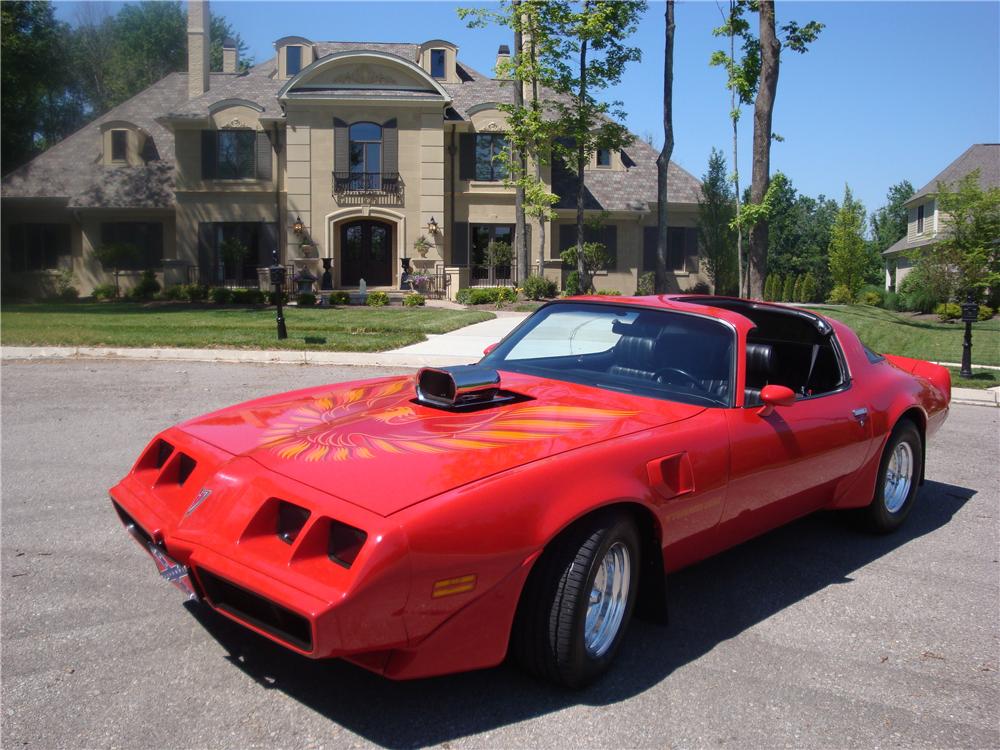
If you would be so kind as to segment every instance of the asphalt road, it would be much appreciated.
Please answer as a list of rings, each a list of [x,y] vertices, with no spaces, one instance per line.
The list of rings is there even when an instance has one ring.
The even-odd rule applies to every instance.
[[[408,683],[392,683],[344,663],[307,661],[237,627],[200,605],[183,605],[178,592],[157,577],[153,564],[122,529],[105,495],[157,430],[188,416],[277,390],[386,373],[384,369],[173,363],[57,361],[2,365],[2,747],[7,748],[110,747],[137,748],[250,747],[343,748],[366,745],[472,747],[999,747],[1000,739],[999,409],[958,405],[928,452],[928,481],[903,532],[880,538],[858,534],[837,514],[813,516],[671,577],[669,594],[672,622],[668,628],[634,621],[615,668],[602,682],[583,692],[563,692],[532,681],[511,667]]]

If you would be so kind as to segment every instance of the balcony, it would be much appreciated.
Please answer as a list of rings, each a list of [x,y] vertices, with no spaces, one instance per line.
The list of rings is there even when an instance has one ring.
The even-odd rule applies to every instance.
[[[402,205],[404,195],[404,184],[398,172],[341,172],[333,171],[333,195],[341,205],[363,204],[368,205]]]

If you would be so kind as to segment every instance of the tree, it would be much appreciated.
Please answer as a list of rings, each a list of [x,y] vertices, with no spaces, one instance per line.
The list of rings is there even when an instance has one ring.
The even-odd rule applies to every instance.
[[[908,217],[905,202],[911,198],[915,192],[911,183],[906,179],[890,187],[886,197],[886,205],[873,212],[870,219],[873,246],[879,254],[884,251],[897,241],[906,235]]]
[[[606,251],[605,244],[598,242],[587,242],[583,244],[582,254],[577,246],[571,247],[559,253],[563,263],[569,266],[584,269],[582,273],[578,271],[580,280],[578,284],[580,293],[589,293],[594,291],[593,277],[596,272],[606,270],[610,261],[610,257]],[[583,279],[587,280],[585,284]]]
[[[764,206],[770,184],[770,145],[775,136],[772,130],[772,119],[778,79],[782,42],[777,35],[773,0],[759,0],[759,41],[761,58],[760,77],[755,100],[752,171],[750,201],[758,206]],[[748,255],[748,296],[760,298],[767,269],[768,217],[766,210],[759,210],[751,216]],[[824,25],[812,21],[800,27],[794,20],[781,27],[784,38],[784,46],[803,54],[808,48],[808,44],[816,39]]]
[[[668,184],[669,163],[674,145],[674,138],[672,116],[673,51],[674,44],[675,18],[674,0],[667,0],[665,6],[664,69],[662,109],[664,137],[664,142],[657,159],[657,219],[658,223],[655,290],[661,294],[667,292]]]
[[[551,60],[553,74],[552,87],[556,95],[550,103],[557,115],[554,127],[565,139],[554,143],[555,150],[576,175],[577,268],[582,288],[590,288],[591,281],[584,267],[585,203],[585,166],[598,149],[618,150],[632,142],[632,136],[617,119],[623,116],[620,102],[607,103],[597,100],[596,94],[618,84],[627,64],[642,58],[639,48],[627,45],[626,41],[635,31],[645,5],[642,0],[585,0],[579,10],[571,9],[559,20],[557,40]]]
[[[141,249],[132,243],[114,242],[100,245],[94,249],[94,254],[105,270],[113,270],[116,297],[120,296],[119,274],[122,269],[132,266],[141,259],[142,253]]]
[[[713,148],[710,155],[707,172],[703,175],[698,220],[699,242],[705,257],[707,272],[713,283],[716,294],[730,295],[738,293],[738,271],[735,233],[732,224],[735,214],[735,205],[732,185],[727,178],[725,158],[722,152]]]
[[[937,199],[939,212],[948,216],[947,228],[942,239],[919,255],[925,255],[936,264],[953,270],[958,294],[963,297],[970,292],[978,300],[989,290],[995,292],[1000,282],[1000,187],[981,188],[979,170],[976,170],[954,184],[938,183]]]
[[[0,49],[0,73],[2,134],[0,138],[0,159],[4,173],[13,170],[82,125],[81,106],[69,89],[72,77],[63,53],[64,40],[68,32],[67,25],[56,21],[52,3],[12,1],[0,3],[0,19],[2,38]]]
[[[865,210],[860,201],[854,200],[849,187],[845,186],[845,194],[831,231],[831,238],[829,250],[829,267],[834,286],[844,286],[849,290],[852,298],[856,298],[868,277],[870,263],[868,250],[864,239],[865,223]]]

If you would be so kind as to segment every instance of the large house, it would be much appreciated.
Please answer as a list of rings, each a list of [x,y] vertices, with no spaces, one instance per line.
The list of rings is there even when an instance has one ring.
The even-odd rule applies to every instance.
[[[979,182],[982,188],[1000,187],[1000,144],[974,144],[904,203],[908,211],[907,234],[883,252],[886,273],[885,284],[887,290],[896,290],[913,267],[917,250],[935,244],[948,229],[948,217],[939,210],[936,199],[939,183],[953,185],[974,171],[979,170]]]
[[[505,116],[497,105],[513,100],[513,82],[484,76],[460,61],[457,46],[441,39],[412,44],[321,42],[295,36],[275,41],[276,57],[240,73],[234,44],[225,45],[223,72],[209,72],[209,2],[191,1],[188,16],[188,73],[172,73],[7,176],[2,183],[4,281],[46,281],[60,268],[72,268],[77,287],[85,294],[111,278],[94,256],[95,246],[123,241],[142,248],[143,255],[125,279],[137,279],[141,269],[154,269],[163,283],[256,284],[258,269],[270,265],[275,252],[284,265],[319,275],[329,265],[334,288],[399,288],[404,259],[451,294],[463,286],[511,283],[525,273],[486,267],[485,250],[492,240],[511,241],[514,225],[514,190],[504,185],[502,167],[493,157],[504,145]],[[613,259],[609,270],[596,279],[597,288],[634,293],[639,275],[654,268],[656,235],[656,151],[638,138],[624,150],[597,152],[585,173],[587,213],[603,226],[587,230],[604,243]],[[693,176],[671,163],[669,255],[673,287],[682,291],[707,280],[701,263],[695,227],[700,184]],[[558,253],[575,243],[575,177],[556,165],[542,174],[559,198],[556,221],[528,230],[533,270],[561,283],[567,274]],[[234,238],[250,251],[242,257],[232,251]]]

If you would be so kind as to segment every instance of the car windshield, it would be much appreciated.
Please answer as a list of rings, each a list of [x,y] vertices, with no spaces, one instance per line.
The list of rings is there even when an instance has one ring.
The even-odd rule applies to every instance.
[[[661,399],[716,406],[729,406],[731,402],[733,371],[734,332],[723,323],[695,315],[623,305],[572,302],[552,304],[538,311],[500,345],[482,360],[481,364],[497,369],[534,375]]]

